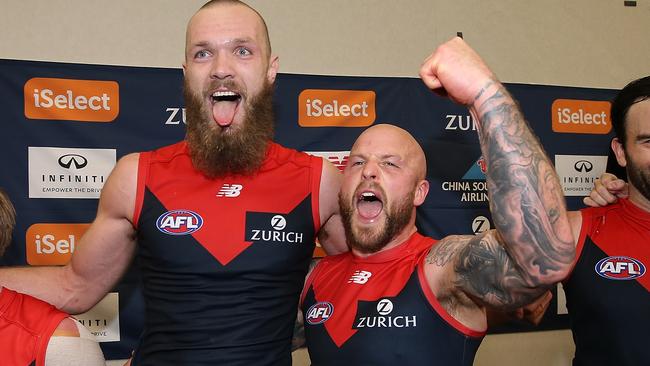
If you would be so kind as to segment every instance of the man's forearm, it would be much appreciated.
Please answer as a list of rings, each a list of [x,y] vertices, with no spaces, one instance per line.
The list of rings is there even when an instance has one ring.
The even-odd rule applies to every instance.
[[[547,285],[563,279],[569,270],[574,257],[574,243],[567,216],[563,193],[553,166],[535,135],[531,131],[518,106],[502,84],[497,81],[491,81],[477,94],[470,110],[477,120],[482,154],[488,165],[487,181],[490,197],[490,206],[494,224],[507,251],[529,286]]]
[[[40,299],[49,303],[62,310],[72,314],[86,311],[85,306],[80,306],[73,298],[71,287],[75,285],[65,279],[64,267],[44,266],[42,267],[16,267],[0,268],[0,285],[18,292],[24,293]]]

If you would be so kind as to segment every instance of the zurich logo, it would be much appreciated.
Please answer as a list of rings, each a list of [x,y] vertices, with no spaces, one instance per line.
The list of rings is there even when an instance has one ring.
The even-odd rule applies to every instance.
[[[334,308],[332,304],[328,302],[318,302],[310,307],[307,312],[306,318],[307,324],[314,325],[323,323],[326,321],[332,316]]]
[[[614,280],[630,280],[638,278],[645,274],[646,268],[644,264],[638,260],[630,257],[620,256],[612,256],[601,259],[595,266],[595,272],[604,278]]]
[[[193,211],[185,210],[174,210],[163,213],[157,220],[156,223],[158,230],[166,234],[173,235],[186,235],[195,232],[201,228],[203,224],[203,220],[201,216]]]

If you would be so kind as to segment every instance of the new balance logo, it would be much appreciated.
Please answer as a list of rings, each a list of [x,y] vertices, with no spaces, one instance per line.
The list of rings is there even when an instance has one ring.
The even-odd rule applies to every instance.
[[[242,185],[236,184],[224,184],[218,192],[216,196],[219,197],[230,197],[230,198],[239,196],[243,187]]]
[[[367,271],[360,270],[356,270],[348,281],[348,283],[365,284],[369,279],[372,275],[372,273]]]

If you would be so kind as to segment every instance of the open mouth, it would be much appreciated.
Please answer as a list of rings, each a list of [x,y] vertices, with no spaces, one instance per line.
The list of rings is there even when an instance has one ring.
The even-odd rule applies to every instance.
[[[213,116],[218,125],[225,127],[230,126],[232,123],[236,112],[242,98],[240,94],[233,91],[225,90],[220,90],[213,93],[211,97],[213,106]]]
[[[357,197],[357,210],[360,216],[365,219],[370,220],[375,218],[380,215],[383,209],[383,203],[381,199],[375,192],[369,191],[362,191]]]

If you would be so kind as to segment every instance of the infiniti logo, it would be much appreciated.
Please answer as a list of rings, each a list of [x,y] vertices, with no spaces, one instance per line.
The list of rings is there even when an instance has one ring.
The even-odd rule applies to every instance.
[[[584,172],[588,173],[589,172],[593,169],[593,165],[590,161],[584,160],[578,160],[574,165],[574,169],[579,172]]]
[[[62,156],[58,160],[58,164],[62,167],[68,169],[72,166],[76,169],[81,169],[87,166],[88,162],[86,158],[81,155],[75,154],[67,154]]]

